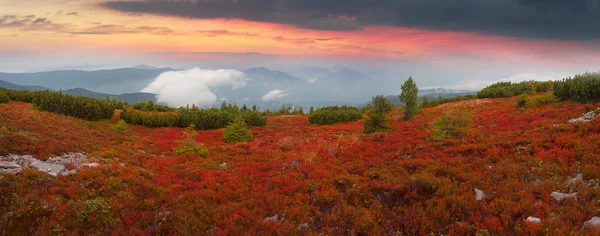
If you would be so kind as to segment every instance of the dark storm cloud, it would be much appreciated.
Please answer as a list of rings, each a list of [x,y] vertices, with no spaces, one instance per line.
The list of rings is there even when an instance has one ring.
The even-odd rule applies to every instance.
[[[600,37],[600,0],[213,0],[209,1],[199,0],[146,0],[144,1],[112,1],[101,4],[105,7],[119,11],[133,13],[143,13],[204,19],[217,18],[232,18],[292,25],[302,28],[321,30],[345,31],[360,30],[366,25],[415,27],[429,29],[465,31],[496,35],[556,39],[596,39]]]

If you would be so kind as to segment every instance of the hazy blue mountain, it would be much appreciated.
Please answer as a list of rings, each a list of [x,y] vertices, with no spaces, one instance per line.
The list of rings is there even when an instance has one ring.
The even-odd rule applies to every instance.
[[[12,90],[16,90],[20,91],[21,90],[35,91],[52,90],[48,88],[41,86],[27,86],[19,85],[0,80],[0,88],[3,88]]]
[[[69,94],[75,96],[80,96],[93,98],[100,99],[106,99],[107,97],[111,99],[115,99],[118,101],[123,101],[129,104],[133,104],[145,101],[151,101],[156,102],[156,94],[138,92],[140,93],[130,93],[118,95],[111,94],[99,93],[84,89],[80,88],[76,88],[74,89],[70,89],[61,91],[65,94]]]
[[[123,68],[119,69],[88,71],[72,70],[28,73],[0,73],[0,79],[10,83],[32,86],[43,86],[55,90],[63,89],[82,88],[103,93],[114,94],[128,93],[140,91],[144,88],[159,75],[164,72],[172,70],[171,68],[149,69]]]
[[[148,69],[150,70],[159,69],[159,68],[143,64],[139,64],[141,65],[137,65],[130,68],[137,69]]]

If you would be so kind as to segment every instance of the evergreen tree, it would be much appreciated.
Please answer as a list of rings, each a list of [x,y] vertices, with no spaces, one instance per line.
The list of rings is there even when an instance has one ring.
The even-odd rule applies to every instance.
[[[417,95],[418,97],[418,89],[415,82],[413,81],[412,77],[409,77],[409,78],[404,84],[401,88],[402,88],[402,92],[400,96],[400,100],[405,103],[405,112],[404,119],[408,120],[412,118],[416,113],[417,112],[418,100]]]
[[[309,114],[312,114],[314,112],[314,108],[312,105],[309,110]]]
[[[243,111],[247,111],[248,109],[246,105],[244,104],[242,108],[240,109]]]
[[[305,115],[305,114],[303,110],[302,106],[300,106],[297,112],[299,115]]]
[[[253,136],[250,130],[248,129],[246,124],[241,116],[240,116],[235,119],[233,123],[229,124],[223,131],[223,137],[225,142],[230,143],[242,142],[247,141],[251,141],[253,140]]]
[[[368,112],[368,117],[365,121],[364,126],[364,132],[369,133],[383,131],[389,129],[389,126],[384,124],[388,119],[387,114],[393,109],[393,105],[386,97],[382,95],[377,95],[379,96],[374,97],[369,105],[372,107]]]
[[[257,111],[258,109],[256,105],[253,105],[252,107],[252,111]]]

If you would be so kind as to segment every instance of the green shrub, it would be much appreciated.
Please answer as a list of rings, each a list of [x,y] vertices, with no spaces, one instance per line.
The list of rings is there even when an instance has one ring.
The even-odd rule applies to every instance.
[[[119,120],[117,123],[112,126],[112,130],[122,135],[126,134],[126,133],[130,132],[130,130],[128,124],[123,120]]]
[[[41,91],[33,93],[33,103],[38,109],[79,118],[89,120],[111,119],[115,110],[123,107],[124,103],[108,100],[100,100],[91,98],[62,94],[62,92]]]
[[[262,114],[261,112],[255,111],[247,111],[243,113],[243,116],[244,120],[248,126],[253,126],[262,127],[266,126],[267,122],[267,117]]]
[[[365,120],[364,126],[364,130],[366,133],[370,133],[388,130],[390,126],[383,123],[388,121],[387,113],[391,112],[393,108],[393,104],[385,97],[383,95],[379,95],[372,98],[371,104],[369,104],[371,108],[368,113],[368,117]]]
[[[124,109],[121,113],[121,118],[129,124],[140,125],[151,128],[156,127],[174,127],[178,121],[178,117],[176,113],[172,112],[155,112],[157,111],[149,112],[145,112],[137,110],[129,109]]]
[[[362,119],[362,115],[360,111],[356,107],[346,106],[332,106],[320,108],[314,111],[309,114],[309,123],[312,124],[326,125],[331,124],[343,122],[351,122],[356,121]]]
[[[517,107],[524,107],[526,106],[528,102],[528,98],[526,94],[523,94],[519,96],[517,100]]]
[[[18,91],[16,90],[0,89],[0,92],[2,92],[9,96],[9,100],[16,101],[31,103],[32,103],[34,95],[34,93],[29,91],[23,90]]]
[[[150,111],[167,112],[171,112],[177,110],[175,109],[167,106],[156,104],[152,101],[147,101],[149,102],[140,102],[133,105],[132,107],[137,110],[146,111]]]
[[[223,131],[223,137],[225,142],[230,143],[234,143],[247,141],[251,141],[253,140],[253,136],[251,132],[248,128],[242,117],[239,117],[235,119],[233,123],[229,124]]]
[[[449,111],[444,115],[440,117],[434,121],[432,130],[431,135],[434,140],[442,140],[447,138],[458,137],[464,135],[472,125],[472,120],[471,115],[465,107],[460,108]]]
[[[478,92],[477,97],[480,98],[493,98],[510,97],[522,94],[527,93],[531,94],[541,92],[548,92],[552,90],[553,86],[553,82],[551,81],[539,82],[541,81],[524,81],[519,83],[505,82],[499,82],[486,87]]]
[[[560,81],[556,81],[554,84],[554,95],[562,100],[571,100],[579,102],[600,101],[600,73],[583,73],[585,74],[576,75],[572,78],[567,78]]]
[[[173,148],[173,152],[175,155],[186,156],[196,155],[199,156],[204,157],[208,156],[209,152],[207,148],[203,145],[197,142],[196,138],[198,134],[194,129],[193,125],[185,129],[183,136],[184,136],[182,140],[178,140],[179,145]]]
[[[411,76],[401,87],[402,91],[400,96],[399,97],[401,101],[405,103],[404,119],[407,120],[412,119],[413,116],[417,113],[418,107],[418,88],[412,78]]]
[[[0,104],[4,103],[8,103],[10,99],[8,95],[1,91],[0,92]]]
[[[477,96],[473,95],[467,95],[463,96],[457,95],[456,97],[448,98],[439,97],[438,99],[433,100],[429,101],[425,95],[423,102],[420,106],[420,108],[429,108],[438,106],[443,104],[456,102],[468,100],[472,100],[477,99]]]

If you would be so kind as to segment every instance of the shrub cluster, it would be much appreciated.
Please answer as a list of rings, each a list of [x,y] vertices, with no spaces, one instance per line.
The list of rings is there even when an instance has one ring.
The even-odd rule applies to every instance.
[[[8,103],[10,99],[8,95],[1,91],[0,92],[0,104],[4,103]]]
[[[187,107],[178,109],[174,112],[143,111],[132,109],[126,109],[121,114],[121,118],[130,124],[141,125],[148,127],[188,127],[192,125],[197,129],[204,130],[216,129],[223,128],[232,122],[236,116],[241,116],[247,125],[263,127],[267,124],[267,117],[260,112],[248,110],[244,111],[237,109],[227,109],[223,110],[215,108],[205,109],[200,109],[196,107]]]
[[[465,107],[460,108],[448,111],[446,114],[440,117],[434,121],[433,127],[431,135],[434,140],[442,140],[448,138],[457,137],[462,135],[471,127],[472,121],[471,115]]]
[[[477,93],[477,98],[493,98],[510,97],[526,93],[546,92],[550,91],[553,87],[553,82],[549,81],[542,82],[538,81],[524,81],[519,83],[505,82],[499,82],[486,87]]]
[[[444,98],[440,96],[438,99],[430,101],[426,99],[428,97],[424,97],[423,103],[420,106],[420,108],[429,108],[438,106],[446,103],[450,103],[468,100],[472,100],[477,98],[477,96],[473,95],[467,95],[463,96],[457,95],[456,97],[448,98]]]
[[[0,91],[8,96],[10,100],[15,101],[17,101],[31,103],[33,102],[34,92],[32,92],[24,90],[18,91],[16,90],[0,89]]]
[[[315,111],[310,113],[308,118],[310,124],[315,124],[324,125],[336,123],[341,122],[351,122],[356,121],[362,119],[362,114],[358,108],[350,106],[331,106],[327,107],[320,108]]]
[[[151,111],[166,112],[170,112],[175,111],[175,109],[170,107],[158,104],[156,104],[152,101],[147,101],[149,102],[140,102],[133,105],[132,104],[133,109],[144,111]]]
[[[156,111],[146,112],[133,109],[125,109],[121,112],[120,117],[129,124],[142,125],[146,127],[171,127],[175,126],[178,122],[178,117],[176,113],[172,112],[158,112]]]
[[[570,77],[554,83],[554,95],[562,100],[571,100],[581,102],[596,101],[600,101],[600,73],[583,73],[585,74],[576,75],[572,78]]]
[[[92,98],[82,97],[63,94],[60,92],[43,91],[39,92],[34,92],[33,99],[33,103],[38,109],[88,120],[112,119],[115,109],[121,109],[124,105],[123,103],[112,100],[100,100]]]

